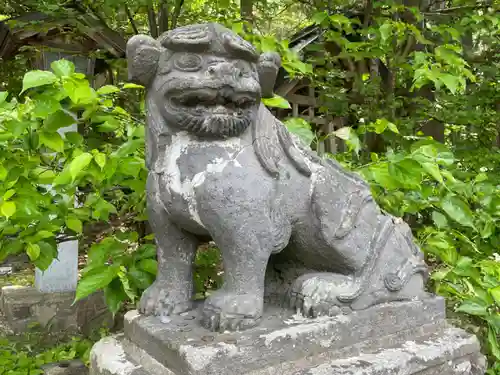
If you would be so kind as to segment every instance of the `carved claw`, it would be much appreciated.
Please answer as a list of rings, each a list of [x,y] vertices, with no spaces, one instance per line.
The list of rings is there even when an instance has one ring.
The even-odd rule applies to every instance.
[[[202,325],[209,330],[222,332],[226,331],[236,331],[248,329],[257,325],[261,320],[263,305],[263,299],[254,295],[248,294],[241,295],[237,294],[226,293],[222,291],[217,291],[209,297],[205,303],[203,310]]]
[[[346,305],[342,304],[336,297],[345,291],[353,281],[350,277],[336,274],[323,273],[325,274],[317,273],[319,274],[307,274],[300,277],[294,282],[288,296],[289,307],[307,317],[330,316],[338,315],[344,308],[351,309]]]
[[[192,309],[192,303],[190,300],[186,301],[185,298],[177,297],[175,291],[171,289],[156,280],[142,295],[139,306],[139,312],[145,315],[152,315],[161,317],[164,316],[181,314]]]

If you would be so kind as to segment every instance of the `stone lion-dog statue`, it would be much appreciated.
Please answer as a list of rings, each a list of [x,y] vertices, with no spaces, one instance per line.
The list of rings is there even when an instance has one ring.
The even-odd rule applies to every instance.
[[[382,213],[372,197],[369,186],[359,177],[345,170],[336,161],[321,158],[287,131],[286,127],[261,103],[261,97],[272,97],[274,84],[281,62],[276,53],[258,54],[252,45],[228,29],[217,24],[197,24],[170,30],[156,39],[143,35],[134,36],[128,41],[127,54],[130,80],[146,87],[146,163],[148,168],[147,193],[149,221],[156,238],[158,266],[156,281],[143,293],[138,310],[143,314],[164,317],[193,309],[193,265],[198,244],[212,239],[221,250],[224,268],[224,284],[204,301],[201,324],[212,331],[241,330],[257,326],[262,317],[265,301],[296,310],[308,317],[346,313],[386,302],[409,300],[427,295],[424,289],[427,272],[422,253],[415,244],[409,227],[400,219]]]

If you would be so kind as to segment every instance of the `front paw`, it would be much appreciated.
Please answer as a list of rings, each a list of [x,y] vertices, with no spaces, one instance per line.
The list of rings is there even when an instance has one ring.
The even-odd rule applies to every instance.
[[[254,327],[260,322],[263,310],[263,296],[249,293],[245,294],[238,294],[230,293],[219,290],[212,294],[205,302],[203,309],[202,325],[206,328],[215,331],[222,332],[227,330],[234,331],[242,330]]]
[[[139,306],[139,312],[145,315],[164,316],[180,314],[192,309],[192,300],[187,298],[173,288],[170,288],[165,284],[156,280],[142,295]]]

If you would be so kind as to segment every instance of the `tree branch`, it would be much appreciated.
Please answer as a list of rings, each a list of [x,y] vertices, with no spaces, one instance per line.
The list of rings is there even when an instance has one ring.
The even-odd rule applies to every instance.
[[[153,5],[152,0],[148,0],[147,3],[148,22],[149,24],[150,33],[153,38],[157,38],[158,36],[158,29],[156,21],[156,16]]]
[[[483,9],[487,9],[491,7],[490,5],[482,4],[484,5],[464,6],[451,7],[449,8],[441,9],[430,12],[424,12],[421,14],[426,15],[445,15],[450,14],[455,12],[466,11]]]
[[[159,21],[158,19],[159,34],[161,34],[164,32],[169,30],[169,12],[168,5],[166,0],[161,0],[159,12]]]
[[[173,29],[177,27],[177,24],[178,18],[181,12],[184,2],[184,0],[178,0],[178,1],[174,10],[174,13],[172,18],[171,27]]]
[[[125,4],[125,10],[130,23],[133,30],[135,34],[135,35],[139,34],[138,28],[137,27],[133,18],[133,16],[127,4]]]

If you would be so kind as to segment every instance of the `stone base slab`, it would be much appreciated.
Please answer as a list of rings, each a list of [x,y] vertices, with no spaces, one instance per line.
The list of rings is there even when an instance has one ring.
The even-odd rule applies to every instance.
[[[379,349],[373,352],[360,352],[357,356],[344,357],[336,351],[312,355],[304,352],[304,358],[298,360],[279,363],[250,371],[241,370],[236,372],[224,371],[222,374],[257,375],[418,375],[484,375],[486,366],[484,356],[480,354],[476,337],[456,328],[445,328],[427,336],[406,341],[395,347]],[[121,335],[104,338],[95,345],[91,354],[90,375],[189,375],[202,372],[207,375],[221,374],[206,364],[215,362],[219,359],[206,353],[204,357],[198,357],[199,368],[193,371],[172,371]]]
[[[435,374],[446,375],[471,374],[478,375],[484,373],[484,360],[479,351],[479,345],[476,338],[459,329],[448,327],[445,321],[444,302],[442,298],[430,298],[425,300],[384,304],[346,315],[308,319],[277,308],[268,308],[260,326],[243,332],[213,333],[201,327],[197,310],[178,316],[169,317],[162,322],[157,317],[145,317],[132,310],[125,317],[125,330],[124,335],[104,339],[94,346],[91,357],[91,375],[115,375],[127,373],[127,375],[244,375],[386,375]]]
[[[65,331],[81,331],[88,334],[104,325],[112,329],[114,322],[112,315],[108,310],[101,294],[92,295],[74,304],[75,292],[40,292],[35,287],[13,286],[6,286],[1,289],[0,300],[0,310],[5,317],[7,328],[14,333],[18,333],[29,330],[31,326],[40,326],[48,329],[52,332]]]

